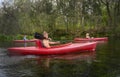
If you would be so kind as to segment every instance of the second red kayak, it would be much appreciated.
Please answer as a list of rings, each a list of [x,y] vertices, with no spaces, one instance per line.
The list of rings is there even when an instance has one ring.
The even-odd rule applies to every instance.
[[[106,37],[102,37],[98,38],[75,38],[74,41],[107,41],[109,39]]]

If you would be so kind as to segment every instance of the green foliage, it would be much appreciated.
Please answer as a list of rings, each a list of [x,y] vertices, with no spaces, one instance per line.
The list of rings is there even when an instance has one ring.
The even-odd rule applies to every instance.
[[[23,34],[11,35],[6,35],[0,34],[0,40],[1,42],[8,41],[19,40],[23,40],[24,35]],[[34,38],[33,35],[27,35],[27,39],[33,39]]]
[[[120,9],[119,5],[120,7],[119,1],[112,1],[106,2],[103,0],[54,0],[56,1],[50,0],[12,0],[12,2],[11,2],[8,0],[7,0],[1,5],[0,10],[0,33],[6,35],[15,35],[24,33],[28,34],[32,34],[35,32],[42,32],[45,30],[49,32],[50,32],[51,36],[55,35],[56,36],[57,35],[63,39],[63,36],[65,38],[69,36],[72,37],[76,36],[80,36],[87,31],[88,33],[92,28],[93,32],[97,32],[94,30],[98,30],[101,32],[98,32],[97,36],[102,35],[107,34],[106,32],[102,30],[102,27],[105,27],[110,29],[112,29],[107,31],[110,31],[118,26],[119,29]],[[109,32],[111,36],[115,31],[113,32]],[[59,30],[63,32],[56,32],[54,31]],[[19,37],[17,38],[21,38],[21,39],[23,38]]]
[[[14,39],[14,37],[13,36],[9,36],[1,34],[0,35],[0,41],[2,42],[6,41],[10,41]]]

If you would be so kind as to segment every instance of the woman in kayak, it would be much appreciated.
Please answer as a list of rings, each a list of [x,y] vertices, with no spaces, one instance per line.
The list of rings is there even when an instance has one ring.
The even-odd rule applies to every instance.
[[[53,42],[48,39],[48,33],[43,34],[45,35],[39,34],[38,34],[34,36],[36,39],[40,39],[41,41],[42,47],[49,48],[50,48],[50,44],[60,44],[59,40],[58,42]]]

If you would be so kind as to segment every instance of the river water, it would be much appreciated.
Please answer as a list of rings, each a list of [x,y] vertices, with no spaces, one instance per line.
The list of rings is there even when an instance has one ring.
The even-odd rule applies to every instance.
[[[120,40],[114,39],[112,39],[106,42],[98,43],[97,46],[96,51],[94,52],[79,53],[73,54],[60,55],[44,56],[26,55],[12,55],[8,54],[7,48],[11,46],[11,44],[4,42],[0,43],[0,77],[120,77]]]

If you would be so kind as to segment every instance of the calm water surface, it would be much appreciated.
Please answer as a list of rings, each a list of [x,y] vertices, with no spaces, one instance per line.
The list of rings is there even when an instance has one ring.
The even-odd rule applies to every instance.
[[[9,55],[7,50],[8,44],[10,47],[9,43],[3,42],[5,43],[0,43],[0,77],[120,77],[120,40],[114,39],[112,39],[107,42],[103,43],[99,43],[95,52],[80,53],[74,54],[60,55],[44,56],[40,56],[28,55],[24,56],[18,55]]]

